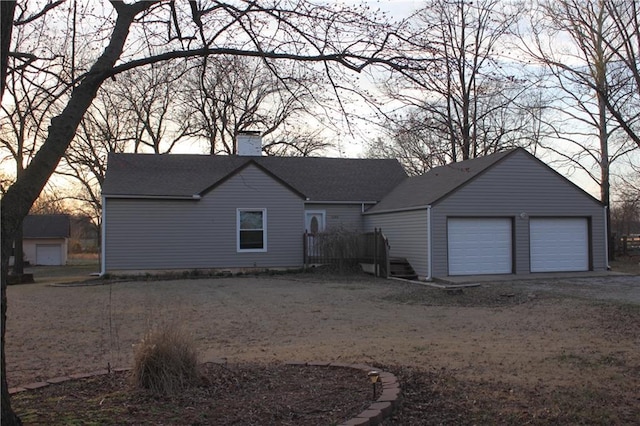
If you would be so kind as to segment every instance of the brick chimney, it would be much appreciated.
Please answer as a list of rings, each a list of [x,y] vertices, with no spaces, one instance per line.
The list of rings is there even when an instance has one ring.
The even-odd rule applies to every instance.
[[[243,131],[238,133],[236,141],[236,154],[239,156],[262,156],[262,139],[260,131]]]

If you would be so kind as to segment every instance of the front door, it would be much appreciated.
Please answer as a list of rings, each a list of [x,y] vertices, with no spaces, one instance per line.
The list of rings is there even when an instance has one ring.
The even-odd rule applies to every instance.
[[[314,234],[324,232],[325,226],[325,211],[305,211],[305,228],[307,233]]]
[[[307,256],[319,256],[318,249],[318,234],[324,232],[325,228],[325,219],[326,215],[325,211],[314,210],[305,211],[305,229],[307,236]]]

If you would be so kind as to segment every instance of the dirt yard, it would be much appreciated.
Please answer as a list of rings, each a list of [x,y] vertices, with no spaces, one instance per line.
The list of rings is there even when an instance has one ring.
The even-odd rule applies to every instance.
[[[424,286],[361,276],[339,277],[316,274],[299,274],[268,277],[243,277],[170,281],[122,282],[105,285],[54,287],[44,283],[9,287],[6,350],[9,387],[66,374],[130,365],[133,346],[151,326],[164,323],[178,324],[197,338],[203,359],[225,358],[231,361],[325,361],[366,363],[377,366],[411,367],[434,373],[445,371],[458,381],[480,383],[517,401],[520,393],[553,395],[556,389],[572,389],[589,399],[602,393],[615,392],[626,398],[625,407],[640,404],[640,276],[626,276],[536,281],[498,282],[451,292]]]

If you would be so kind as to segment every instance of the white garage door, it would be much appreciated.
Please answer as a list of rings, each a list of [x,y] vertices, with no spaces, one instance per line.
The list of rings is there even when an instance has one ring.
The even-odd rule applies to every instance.
[[[511,219],[505,218],[449,218],[448,223],[448,249],[449,275],[503,274],[512,273],[512,224]]]
[[[37,244],[36,247],[36,265],[62,265],[62,249],[61,245],[57,244]]]
[[[531,272],[587,271],[589,267],[589,258],[588,223],[586,218],[531,218],[530,223],[530,248]]]

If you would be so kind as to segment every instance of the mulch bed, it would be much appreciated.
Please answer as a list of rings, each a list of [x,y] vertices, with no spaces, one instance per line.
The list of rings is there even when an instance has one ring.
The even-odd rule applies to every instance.
[[[130,372],[119,372],[78,380],[73,380],[17,394],[12,397],[13,408],[26,425],[93,424],[234,425],[324,425],[344,422],[366,409],[372,401],[372,388],[364,371],[347,368],[314,366],[245,364],[238,365],[204,364],[201,383],[176,395],[159,396],[145,390],[133,389],[130,384]]]
[[[640,416],[640,398],[635,387],[630,388],[604,384],[600,386],[571,385],[567,386],[547,386],[543,383],[533,386],[522,387],[500,381],[499,377],[494,380],[472,380],[456,378],[455,373],[442,369],[423,370],[398,366],[387,366],[383,369],[393,373],[401,384],[402,397],[399,409],[383,421],[381,426],[477,425],[495,424],[512,425],[556,425],[561,424],[636,425]],[[638,371],[629,373],[637,375]]]
[[[335,367],[243,364],[229,365],[207,364],[200,385],[171,397],[155,396],[149,392],[130,388],[128,373],[118,373],[71,381],[17,394],[12,397],[13,407],[26,425],[92,424],[109,425],[146,424],[163,425],[329,425],[344,422],[366,409],[372,398],[371,385],[362,370]],[[452,372],[445,370],[423,370],[398,366],[384,366],[383,370],[393,372],[401,383],[402,393],[400,407],[388,418],[383,421],[382,426],[416,426],[450,424],[462,425],[489,424],[635,424],[640,416],[639,400],[635,389],[613,386],[589,387],[557,386],[514,387],[498,380],[487,381],[461,380]]]

